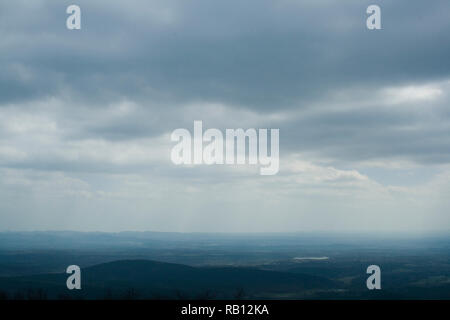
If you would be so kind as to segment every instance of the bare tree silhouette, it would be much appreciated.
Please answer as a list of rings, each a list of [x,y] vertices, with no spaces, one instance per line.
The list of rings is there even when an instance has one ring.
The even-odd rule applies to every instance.
[[[65,293],[60,293],[59,295],[58,293],[57,299],[60,300],[72,300],[72,298],[69,294]]]
[[[239,287],[233,295],[233,298],[237,300],[240,300],[245,298],[246,294],[244,288],[240,287],[240,289]]]
[[[114,298],[113,292],[111,288],[106,288],[103,298],[105,300],[113,300]]]
[[[27,291],[27,299],[30,300],[47,300],[47,294],[45,290],[41,288],[35,289],[31,289],[30,287]]]
[[[197,298],[203,300],[210,300],[215,298],[216,294],[209,289],[208,289],[198,294]]]
[[[17,291],[13,296],[13,300],[25,300],[25,296],[23,292],[19,291]]]
[[[140,294],[139,293],[135,288],[130,288],[126,290],[123,296],[123,299],[126,300],[135,300],[139,299]]]
[[[176,299],[181,300],[186,300],[188,299],[188,295],[184,292],[178,289],[175,290],[175,295]]]
[[[0,292],[0,300],[8,300],[8,296],[7,292],[1,291]]]

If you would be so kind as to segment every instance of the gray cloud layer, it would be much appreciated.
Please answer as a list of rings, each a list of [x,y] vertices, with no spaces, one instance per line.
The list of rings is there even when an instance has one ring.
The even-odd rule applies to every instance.
[[[199,225],[208,229],[215,219],[205,218],[223,199],[215,199],[213,187],[221,194],[247,183],[257,193],[222,207],[236,212],[240,225],[226,224],[229,230],[246,229],[256,214],[245,214],[265,191],[264,183],[279,191],[279,205],[286,218],[277,221],[279,231],[296,214],[290,211],[315,212],[328,216],[336,206],[323,206],[324,199],[333,199],[349,188],[349,199],[363,208],[369,193],[385,200],[386,212],[402,211],[400,222],[415,205],[406,200],[421,194],[423,201],[418,207],[412,228],[420,228],[425,210],[438,212],[429,228],[450,226],[444,212],[449,206],[438,195],[449,187],[445,183],[450,159],[450,40],[450,4],[447,0],[425,1],[376,1],[382,8],[382,30],[370,31],[365,28],[365,8],[374,1],[296,1],[292,0],[212,1],[201,0],[183,1],[77,1],[82,9],[82,31],[70,31],[65,28],[65,10],[71,1],[3,1],[0,6],[0,162],[5,201],[18,197],[24,204],[22,209],[5,208],[0,218],[13,228],[34,228],[11,218],[12,213],[21,215],[37,198],[44,199],[58,190],[62,192],[61,208],[75,195],[94,198],[82,210],[99,207],[113,211],[118,220],[108,228],[117,229],[121,222],[119,210],[100,204],[107,196],[120,203],[121,212],[129,207],[123,197],[140,194],[141,208],[134,211],[138,223],[127,226],[145,225],[144,212],[151,211],[157,229],[191,230],[195,221],[210,221]],[[207,127],[228,128],[247,127],[280,128],[282,164],[280,176],[263,182],[252,173],[218,168],[176,168],[169,162],[170,142],[167,134],[179,127],[192,129],[193,120],[203,120]],[[396,176],[390,170],[408,171],[411,176],[420,176],[424,167],[432,167],[426,183],[400,191],[382,183],[384,175]],[[343,218],[339,228],[361,226],[365,222],[343,203],[339,211]],[[184,225],[175,226],[160,216],[164,212],[170,216],[180,208],[189,208]],[[333,228],[307,216],[288,227]],[[257,228],[264,231],[273,222],[268,207],[258,209],[265,218]],[[168,207],[163,190],[177,190],[181,199]],[[54,217],[38,228],[60,228],[66,225]],[[118,175],[136,187],[123,187],[111,175]],[[306,194],[320,189],[318,200],[309,199]],[[435,191],[436,200],[427,200],[426,189]],[[60,210],[38,204],[39,210],[56,212]],[[80,229],[98,226],[97,222],[80,224]],[[49,182],[37,197],[41,179]],[[157,200],[146,202],[145,194],[154,194]],[[189,194],[194,198],[188,206],[182,198]],[[387,200],[387,193],[399,202],[394,205]],[[390,225],[386,219],[374,226]],[[402,185],[402,178],[394,179],[394,184]],[[377,172],[368,177],[360,172]],[[206,202],[202,190],[210,195]],[[60,182],[68,188],[57,189]],[[307,197],[294,201],[300,195]]]

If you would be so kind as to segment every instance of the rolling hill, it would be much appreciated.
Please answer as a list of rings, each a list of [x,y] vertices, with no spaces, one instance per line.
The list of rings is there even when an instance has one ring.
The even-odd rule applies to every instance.
[[[11,296],[17,295],[31,298],[81,298],[85,299],[124,298],[231,298],[241,297],[274,298],[286,292],[296,293],[300,296],[305,293],[320,290],[336,289],[338,285],[334,282],[325,278],[312,275],[260,270],[255,268],[237,267],[194,267],[178,264],[166,263],[147,260],[123,260],[96,265],[82,269],[82,290],[75,290],[71,291],[66,288],[66,280],[68,275],[64,273],[52,274],[44,274],[18,277],[0,278],[0,290],[6,292]]]

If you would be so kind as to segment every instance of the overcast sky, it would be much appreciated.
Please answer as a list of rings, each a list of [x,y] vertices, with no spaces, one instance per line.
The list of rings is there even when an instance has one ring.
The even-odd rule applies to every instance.
[[[450,2],[446,0],[363,1],[297,0],[222,0],[96,1],[6,0],[0,2],[0,230],[52,230],[56,229],[92,231],[154,230],[159,231],[407,231],[450,231]],[[261,176],[256,166],[175,166],[170,160],[171,142],[169,133],[178,128],[193,130],[193,120],[202,120],[204,128],[280,128],[280,172],[273,176]],[[366,7],[375,3],[382,9],[382,30],[369,31],[366,27]],[[82,30],[66,30],[67,6],[75,3],[81,7]]]

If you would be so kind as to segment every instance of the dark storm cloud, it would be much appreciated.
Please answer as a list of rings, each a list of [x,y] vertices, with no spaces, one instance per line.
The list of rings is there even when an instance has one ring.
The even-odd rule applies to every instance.
[[[322,4],[311,1],[231,1],[219,3],[215,1],[192,1],[144,2],[136,1],[104,4],[80,1],[83,16],[81,32],[65,31],[65,2],[40,1],[33,9],[21,7],[21,3],[11,2],[2,5],[2,32],[10,38],[17,34],[16,41],[5,41],[1,62],[2,70],[15,63],[20,64],[35,76],[27,80],[12,79],[11,72],[2,72],[0,79],[2,101],[32,98],[41,95],[54,95],[65,88],[87,99],[116,99],[123,96],[139,99],[160,99],[166,102],[200,100],[218,101],[258,109],[296,107],[299,102],[322,95],[326,91],[358,83],[377,86],[404,81],[420,81],[446,77],[450,70],[450,42],[448,38],[450,23],[446,14],[450,9],[449,1],[378,1],[382,8],[383,31],[370,33],[365,27],[365,9],[370,2],[364,1],[327,1]],[[155,16],[162,15],[167,11],[168,18],[159,20]],[[19,19],[11,13],[22,14]]]

